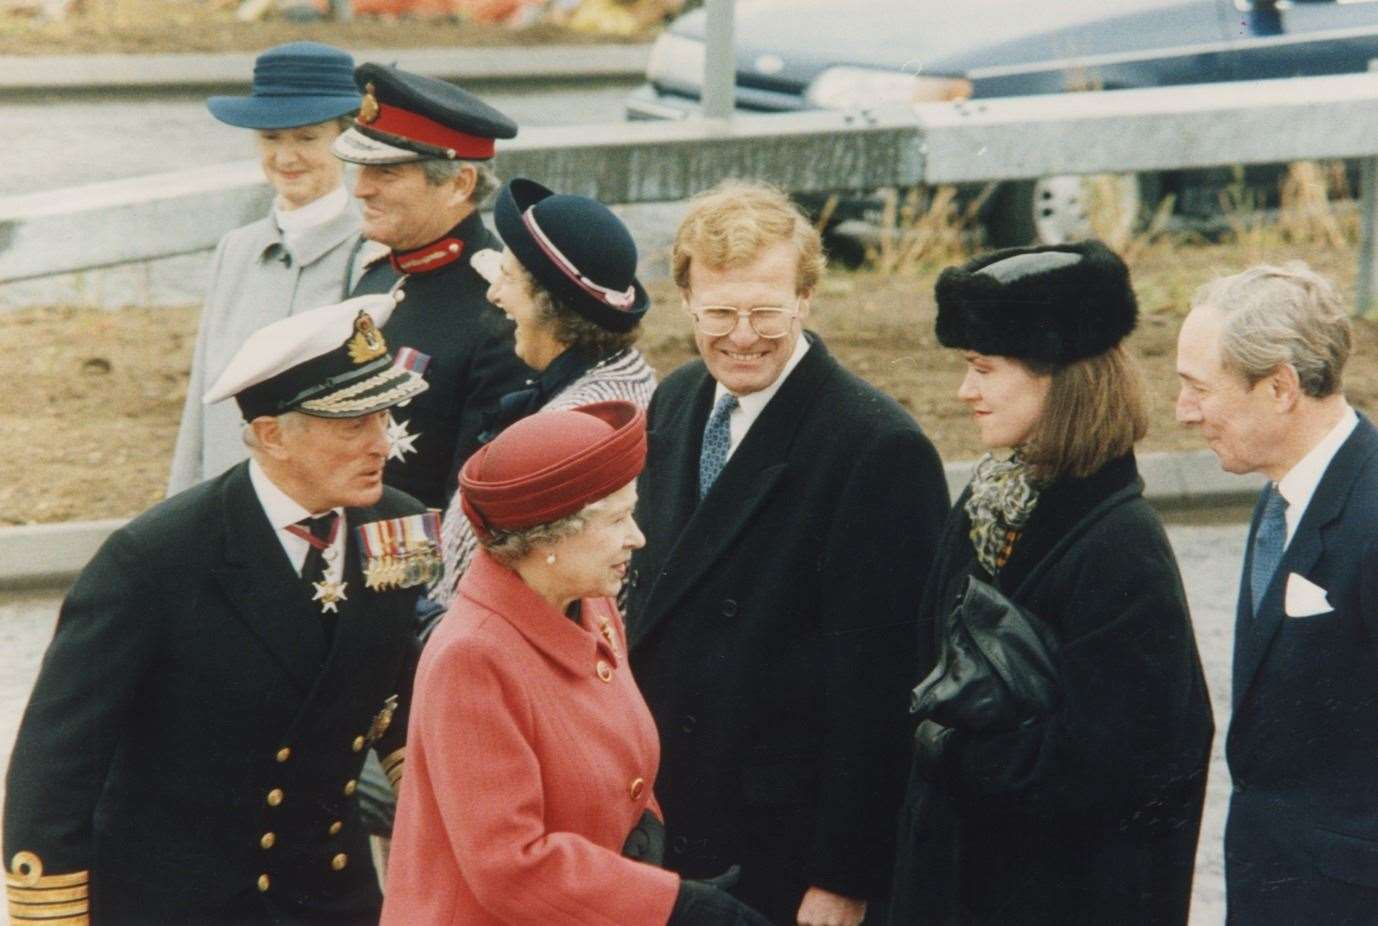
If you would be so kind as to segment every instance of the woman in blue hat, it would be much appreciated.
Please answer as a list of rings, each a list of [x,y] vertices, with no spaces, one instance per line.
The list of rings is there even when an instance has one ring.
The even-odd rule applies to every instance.
[[[216,475],[245,458],[240,419],[230,405],[204,407],[201,396],[252,332],[288,315],[341,300],[348,292],[352,250],[358,238],[359,218],[343,183],[342,163],[331,154],[331,143],[349,124],[361,98],[353,78],[354,58],[342,50],[314,42],[294,42],[269,49],[257,57],[249,96],[214,96],[206,103],[212,115],[223,123],[255,131],[261,167],[275,194],[268,216],[227,233],[220,241],[212,262],[168,488],[169,496]]]
[[[520,359],[538,373],[525,389],[503,396],[480,438],[488,442],[508,425],[539,410],[567,409],[601,401],[624,400],[645,409],[656,384],[655,373],[634,345],[650,300],[635,276],[638,250],[625,225],[603,204],[583,196],[557,194],[530,179],[514,178],[501,189],[494,210],[495,226],[506,247],[503,252],[479,251],[470,260],[489,284],[488,300],[515,321],[515,351]],[[443,521],[444,575],[431,592],[435,612],[448,605],[478,543],[455,493]]]

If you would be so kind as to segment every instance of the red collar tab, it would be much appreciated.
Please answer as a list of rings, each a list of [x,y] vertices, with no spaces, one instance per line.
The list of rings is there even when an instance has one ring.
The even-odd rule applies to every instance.
[[[387,134],[403,140],[418,142],[443,150],[451,158],[477,160],[493,158],[495,151],[495,140],[458,131],[417,113],[390,104],[378,104],[378,113],[374,118],[363,123],[371,130]]]
[[[460,238],[446,237],[416,250],[401,252],[393,252],[390,256],[390,263],[398,273],[409,274],[430,272],[454,262],[460,258],[464,251],[465,244]]]

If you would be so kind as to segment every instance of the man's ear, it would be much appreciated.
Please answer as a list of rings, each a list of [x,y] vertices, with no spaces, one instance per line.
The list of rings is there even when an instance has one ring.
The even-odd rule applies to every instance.
[[[252,420],[248,426],[252,431],[255,438],[257,448],[274,460],[284,460],[290,455],[285,442],[284,428],[278,417],[268,416],[261,416]]]
[[[1292,364],[1281,363],[1268,376],[1266,381],[1275,405],[1278,411],[1285,412],[1291,411],[1300,399],[1302,392],[1298,375]]]
[[[811,302],[813,294],[813,290],[811,289],[799,294],[799,317],[803,319],[808,317],[811,307]]]
[[[471,201],[478,182],[478,170],[471,165],[465,164],[452,179],[451,204],[457,206]]]

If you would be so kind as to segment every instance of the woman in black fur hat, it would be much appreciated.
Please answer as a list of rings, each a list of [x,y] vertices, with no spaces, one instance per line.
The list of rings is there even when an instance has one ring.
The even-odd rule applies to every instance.
[[[934,669],[940,650],[939,631],[970,575],[989,583],[1049,630],[1058,678],[1055,708],[1012,728],[963,729],[922,722],[916,733],[916,756],[902,818],[891,923],[1185,924],[1214,724],[1177,565],[1159,520],[1143,498],[1133,448],[1148,426],[1140,377],[1121,343],[1136,325],[1137,309],[1126,266],[1098,241],[1078,244],[998,251],[942,273],[937,285],[937,337],[943,345],[962,350],[968,369],[957,396],[969,406],[988,452],[949,518],[922,604],[919,679]]]

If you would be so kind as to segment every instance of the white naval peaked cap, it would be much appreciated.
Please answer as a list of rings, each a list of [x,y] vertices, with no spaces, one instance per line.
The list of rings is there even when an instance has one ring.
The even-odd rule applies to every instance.
[[[295,410],[319,417],[357,417],[399,404],[428,388],[418,373],[395,366],[380,329],[387,323],[401,296],[400,292],[360,296],[300,313],[267,325],[250,336],[203,399],[206,405],[235,397],[246,420]]]

